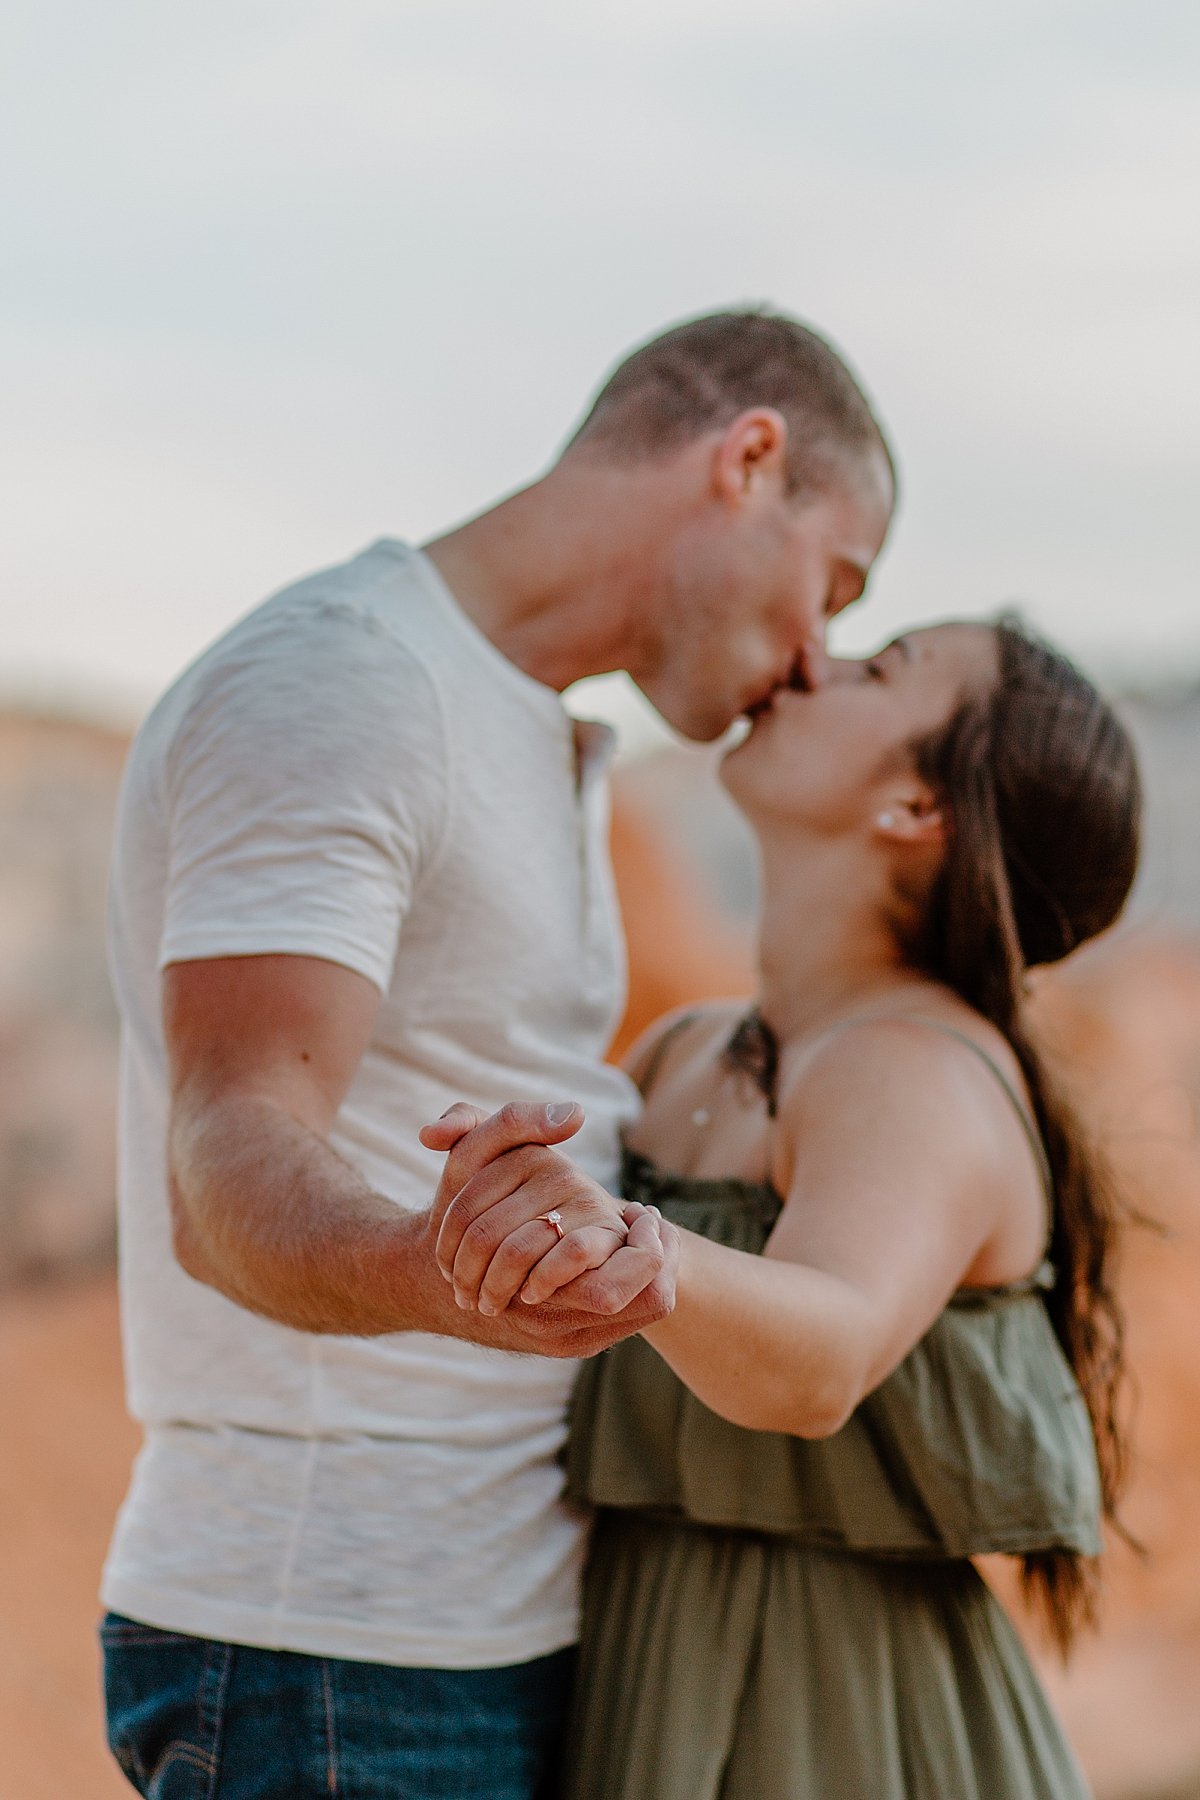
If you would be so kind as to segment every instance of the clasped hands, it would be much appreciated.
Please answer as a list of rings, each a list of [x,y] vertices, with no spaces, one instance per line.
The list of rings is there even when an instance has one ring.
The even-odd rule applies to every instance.
[[[552,1354],[589,1354],[670,1314],[680,1242],[676,1230],[653,1208],[617,1200],[554,1147],[575,1135],[585,1120],[579,1105],[542,1106],[512,1102],[491,1115],[460,1101],[419,1134],[425,1147],[448,1154],[428,1221],[438,1270],[452,1283],[458,1307],[519,1322],[535,1347]],[[541,1340],[565,1336],[573,1341],[563,1350]],[[559,1215],[562,1234],[545,1216],[552,1211]]]

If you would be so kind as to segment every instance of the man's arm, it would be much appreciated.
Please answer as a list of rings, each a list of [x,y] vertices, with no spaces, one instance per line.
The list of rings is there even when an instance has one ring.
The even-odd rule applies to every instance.
[[[459,1307],[436,1265],[434,1214],[412,1214],[376,1192],[329,1147],[328,1135],[368,1042],[379,998],[366,977],[313,956],[278,955],[223,958],[173,964],[163,974],[163,1001],[171,1096],[168,1154],[175,1250],[186,1272],[254,1312],[301,1330],[360,1336],[414,1329],[461,1337],[498,1348],[562,1356],[590,1355],[669,1312],[673,1297],[668,1259],[653,1216],[635,1221],[615,1275],[601,1269],[547,1306],[491,1319]]]

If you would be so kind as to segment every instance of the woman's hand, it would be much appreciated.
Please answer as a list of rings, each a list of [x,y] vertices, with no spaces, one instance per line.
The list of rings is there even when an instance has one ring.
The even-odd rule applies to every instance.
[[[522,1304],[537,1305],[576,1283],[572,1298],[587,1296],[600,1310],[610,1310],[615,1299],[634,1296],[655,1281],[672,1286],[679,1244],[655,1210],[623,1205],[552,1147],[580,1129],[584,1116],[579,1106],[539,1107],[511,1104],[490,1117],[462,1103],[420,1133],[425,1147],[450,1151],[430,1218],[439,1269],[454,1285],[456,1304],[491,1316],[505,1310],[519,1294]]]

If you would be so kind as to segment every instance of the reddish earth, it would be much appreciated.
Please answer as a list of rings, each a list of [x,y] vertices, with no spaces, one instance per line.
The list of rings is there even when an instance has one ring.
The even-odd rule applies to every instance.
[[[116,746],[80,735],[72,741],[84,767],[85,802],[56,814],[87,853],[86,873],[60,882],[58,833],[46,823],[47,785],[31,811],[26,776],[8,782],[0,765],[0,851],[38,839],[46,891],[75,896],[56,913],[40,899],[42,876],[14,889],[18,904],[0,951],[0,1285],[0,1470],[0,1800],[103,1800],[129,1793],[103,1749],[94,1632],[97,1575],[136,1439],[122,1409],[115,1291],[110,1271],[80,1273],[103,1249],[111,1214],[111,1092],[111,1019],[100,996],[96,908]],[[1127,1176],[1139,1207],[1159,1219],[1166,1235],[1139,1228],[1128,1233],[1123,1274],[1132,1360],[1140,1389],[1136,1470],[1127,1505],[1128,1524],[1148,1548],[1144,1559],[1118,1547],[1108,1554],[1108,1604],[1102,1634],[1082,1645],[1068,1673],[1046,1673],[1103,1800],[1200,1800],[1200,1145],[1200,942],[1133,931],[1077,961],[1044,988],[1038,1002],[1047,1036],[1084,1085],[1091,1114]],[[624,1038],[665,1008],[684,1000],[748,990],[750,976],[745,934],[708,901],[704,880],[677,858],[658,819],[627,804],[619,813],[615,840],[621,888],[628,912],[633,996]],[[64,956],[79,931],[87,937],[89,962]],[[67,1263],[75,1274],[32,1282],[32,1274]],[[76,781],[76,764],[60,773],[64,787]]]
[[[0,1304],[0,1614],[0,1794],[3,1800],[117,1800],[132,1793],[104,1749],[94,1633],[98,1576],[111,1522],[124,1488],[137,1438],[122,1405],[115,1283],[107,1274],[4,1296]]]

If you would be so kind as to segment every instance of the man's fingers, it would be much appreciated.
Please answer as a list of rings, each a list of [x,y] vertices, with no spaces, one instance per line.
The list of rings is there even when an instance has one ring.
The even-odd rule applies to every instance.
[[[442,1211],[469,1180],[490,1162],[509,1151],[523,1145],[553,1145],[566,1141],[582,1127],[585,1119],[584,1109],[575,1102],[560,1102],[547,1105],[511,1102],[491,1115],[476,1119],[471,1130],[454,1138],[440,1182],[435,1208]],[[450,1123],[458,1108],[450,1108]],[[467,1109],[477,1114],[478,1109]]]
[[[489,1116],[481,1109],[462,1101],[455,1103],[437,1120],[420,1129],[419,1140],[430,1150],[448,1152]],[[453,1184],[448,1163],[444,1165],[432,1205],[431,1218],[436,1227],[457,1190]]]
[[[422,1127],[419,1133],[419,1140],[426,1148],[440,1152],[448,1152],[465,1135],[486,1120],[489,1115],[480,1108],[461,1101],[455,1103],[437,1120]]]

